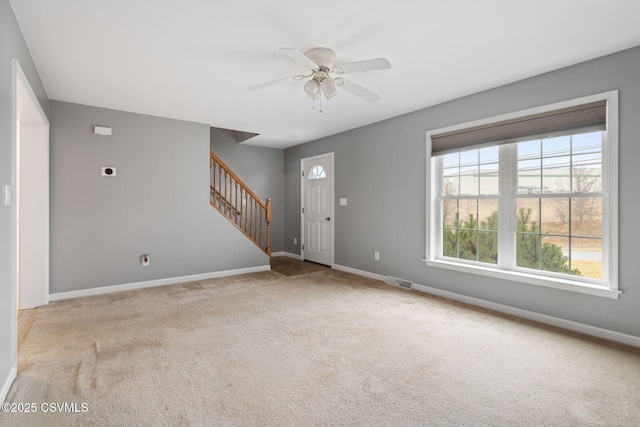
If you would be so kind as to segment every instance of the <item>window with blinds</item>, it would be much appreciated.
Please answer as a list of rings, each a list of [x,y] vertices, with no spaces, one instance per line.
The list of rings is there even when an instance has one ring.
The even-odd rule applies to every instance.
[[[427,264],[499,276],[509,274],[511,278],[531,283],[610,296],[617,295],[617,165],[617,91],[602,94],[448,128],[428,132],[427,140],[430,195],[427,255]]]

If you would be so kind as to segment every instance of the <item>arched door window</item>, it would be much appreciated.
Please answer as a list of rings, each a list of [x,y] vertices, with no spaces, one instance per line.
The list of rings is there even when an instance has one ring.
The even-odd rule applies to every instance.
[[[308,174],[308,180],[312,180],[326,178],[326,173],[323,167],[319,165],[314,165],[310,170]]]

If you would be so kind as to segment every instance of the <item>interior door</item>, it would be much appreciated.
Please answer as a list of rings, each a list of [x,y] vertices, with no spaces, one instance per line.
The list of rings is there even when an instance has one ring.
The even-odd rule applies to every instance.
[[[327,265],[332,265],[333,261],[333,162],[333,153],[302,160],[303,196],[302,200],[303,230],[303,248],[302,253],[305,260]]]

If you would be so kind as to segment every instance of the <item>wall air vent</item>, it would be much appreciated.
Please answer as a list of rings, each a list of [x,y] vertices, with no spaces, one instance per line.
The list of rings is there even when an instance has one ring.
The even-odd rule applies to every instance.
[[[395,286],[396,286],[408,289],[412,289],[413,283],[413,282],[393,277],[389,276],[386,276],[385,281],[385,283]]]

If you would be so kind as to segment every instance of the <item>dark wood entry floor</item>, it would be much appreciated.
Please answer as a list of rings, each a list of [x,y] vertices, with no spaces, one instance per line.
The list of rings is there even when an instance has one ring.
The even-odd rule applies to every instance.
[[[291,276],[327,270],[331,267],[311,262],[299,260],[286,256],[271,257],[271,267],[272,271],[288,276]]]

